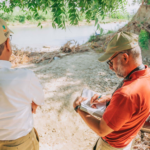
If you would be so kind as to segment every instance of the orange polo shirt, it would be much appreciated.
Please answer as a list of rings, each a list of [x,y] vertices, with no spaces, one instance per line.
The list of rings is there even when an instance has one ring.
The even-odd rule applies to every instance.
[[[150,69],[146,66],[145,65],[146,69],[138,71],[135,72],[130,75],[129,80],[124,80],[124,83],[122,87],[116,91],[113,95],[110,103],[105,112],[103,116],[103,118],[109,127],[113,129],[115,131],[102,138],[104,139],[112,146],[118,148],[122,148],[127,146],[137,134],[145,122],[149,115],[150,109]]]

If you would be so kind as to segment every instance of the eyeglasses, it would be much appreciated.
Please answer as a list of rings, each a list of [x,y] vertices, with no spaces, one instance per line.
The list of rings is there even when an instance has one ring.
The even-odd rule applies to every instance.
[[[107,61],[107,63],[109,66],[113,66],[113,64],[112,60],[121,53],[123,53],[124,52],[120,52],[120,53],[116,54],[112,59]]]
[[[10,42],[12,39],[12,35],[9,36]]]

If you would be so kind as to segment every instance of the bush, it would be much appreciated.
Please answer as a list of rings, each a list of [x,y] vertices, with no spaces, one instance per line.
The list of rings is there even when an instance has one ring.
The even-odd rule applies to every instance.
[[[110,18],[117,19],[128,19],[129,20],[131,16],[128,12],[124,12],[116,11],[118,12],[113,12],[110,17]]]
[[[142,49],[144,50],[148,50],[149,48],[149,44],[150,36],[148,32],[144,30],[141,30],[139,37],[139,43]]]
[[[14,21],[14,17],[12,15],[5,13],[7,14],[1,13],[0,15],[0,19],[1,18],[6,21]]]
[[[97,34],[95,31],[95,34],[91,35],[88,41],[89,42],[90,42],[100,39],[98,38],[102,36],[106,34],[104,34],[104,29],[100,27],[99,32],[100,30],[100,34]]]
[[[91,42],[96,39],[96,37],[93,33],[93,35],[91,35],[88,41],[89,42]]]
[[[26,19],[28,20],[32,20],[32,17],[29,15],[27,15]]]
[[[114,33],[116,32],[112,30],[108,30],[106,34],[109,34]]]
[[[34,18],[36,21],[41,20],[46,21],[46,18],[44,16],[40,15],[39,15]]]
[[[25,17],[24,15],[18,15],[20,16],[16,16],[15,19],[21,23],[24,23],[26,18]]]

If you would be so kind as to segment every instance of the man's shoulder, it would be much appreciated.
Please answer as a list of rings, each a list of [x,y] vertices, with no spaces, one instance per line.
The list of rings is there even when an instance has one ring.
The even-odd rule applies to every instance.
[[[18,73],[21,72],[19,73],[24,73],[33,74],[33,71],[30,70],[25,68],[14,68],[11,70]]]
[[[16,75],[20,76],[19,75],[23,77],[33,78],[31,77],[34,76],[34,72],[28,69],[24,68],[15,68],[14,71],[16,74]]]
[[[28,69],[24,68],[14,68],[12,69],[5,69],[1,70],[1,75],[0,76],[4,77],[5,78],[9,78],[10,80],[13,79],[31,79],[32,77],[33,75],[34,77],[34,72]]]
[[[122,95],[126,97],[126,98],[131,100],[136,99],[136,100],[142,97],[143,98],[145,98],[148,94],[149,96],[150,86],[149,88],[150,77],[148,78],[143,78],[136,80],[133,81],[128,83],[129,84],[124,84],[122,87],[115,91],[114,95],[119,95],[117,96]]]

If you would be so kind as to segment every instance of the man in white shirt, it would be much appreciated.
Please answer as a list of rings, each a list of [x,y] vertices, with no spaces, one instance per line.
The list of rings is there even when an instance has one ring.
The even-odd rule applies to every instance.
[[[38,80],[33,72],[29,70],[25,69],[12,69],[9,60],[12,53],[11,45],[10,40],[10,33],[12,32],[7,26],[4,20],[0,19],[0,150],[39,150],[39,141],[38,136],[36,131],[33,127],[33,114],[31,113],[36,113],[37,106],[44,104],[44,96],[42,88]]]

